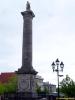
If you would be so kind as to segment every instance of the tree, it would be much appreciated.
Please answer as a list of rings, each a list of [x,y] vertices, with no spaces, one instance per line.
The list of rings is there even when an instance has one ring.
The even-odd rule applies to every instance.
[[[16,75],[12,77],[9,79],[9,82],[4,84],[6,89],[5,93],[6,92],[10,93],[11,92],[16,92],[17,88],[17,79]]]
[[[44,93],[49,94],[49,88],[48,90],[45,86],[43,92],[46,92]]]
[[[36,84],[36,91],[38,94],[41,93],[41,87]]]
[[[16,75],[14,76],[12,76],[9,80],[8,82],[4,83],[0,83],[0,94],[1,94],[7,93],[16,92],[17,88],[17,79]]]
[[[42,90],[41,88],[37,83],[36,85],[36,92],[39,94],[49,94],[49,92],[48,88],[44,87]]]
[[[75,82],[67,75],[66,74],[66,78],[63,79],[60,83],[60,92],[64,93],[66,96],[71,97],[75,97]]]
[[[4,93],[5,89],[4,85],[1,83],[0,84],[0,95]]]

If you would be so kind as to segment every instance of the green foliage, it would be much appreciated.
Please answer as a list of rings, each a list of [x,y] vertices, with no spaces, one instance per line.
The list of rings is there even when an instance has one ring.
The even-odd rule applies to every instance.
[[[0,94],[3,94],[5,90],[5,89],[4,85],[0,83]]]
[[[17,88],[17,77],[15,77],[17,76],[13,77],[10,79],[8,85],[7,83],[8,92],[16,92]]]
[[[48,94],[49,92],[49,91],[45,86],[43,90],[41,90],[41,87],[37,85],[36,90],[36,91],[38,94],[43,93]]]
[[[43,91],[44,92],[47,94],[49,93],[49,90],[45,87]]]
[[[7,93],[16,92],[17,86],[17,78],[18,77],[14,76],[10,78],[8,82],[9,83],[0,83],[0,94]]]
[[[65,78],[60,82],[61,88],[60,86],[60,91],[66,95],[66,96],[71,97],[75,97],[75,82],[67,75],[66,74],[66,78]]]
[[[37,85],[36,87],[36,91],[38,94],[41,93],[41,87]]]

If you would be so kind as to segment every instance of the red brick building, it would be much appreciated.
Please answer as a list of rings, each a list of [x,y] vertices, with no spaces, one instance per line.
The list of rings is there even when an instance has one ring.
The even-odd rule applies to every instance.
[[[16,76],[17,75],[13,72],[8,72],[6,73],[1,73],[0,76],[0,83],[8,83],[11,78]]]

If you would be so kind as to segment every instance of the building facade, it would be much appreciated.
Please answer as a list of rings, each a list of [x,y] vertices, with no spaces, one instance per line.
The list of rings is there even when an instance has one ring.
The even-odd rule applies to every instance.
[[[50,92],[48,93],[52,93],[56,92],[56,85],[52,84],[48,83],[50,82],[46,82],[42,81],[44,80],[41,76],[37,75],[36,76],[36,83],[41,89],[42,90],[46,89]],[[36,88],[37,88],[37,87],[36,86]]]

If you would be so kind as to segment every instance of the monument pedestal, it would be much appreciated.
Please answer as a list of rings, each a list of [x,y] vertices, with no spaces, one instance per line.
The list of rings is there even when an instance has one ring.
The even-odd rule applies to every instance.
[[[17,96],[19,99],[20,100],[25,100],[23,99],[28,100],[37,100],[36,86],[35,76],[37,75],[29,74],[17,74],[18,82],[18,87]]]
[[[31,74],[19,74],[17,75],[18,79],[18,92],[26,92],[31,93],[29,92],[34,93],[35,91],[36,84],[35,81],[35,75]]]

